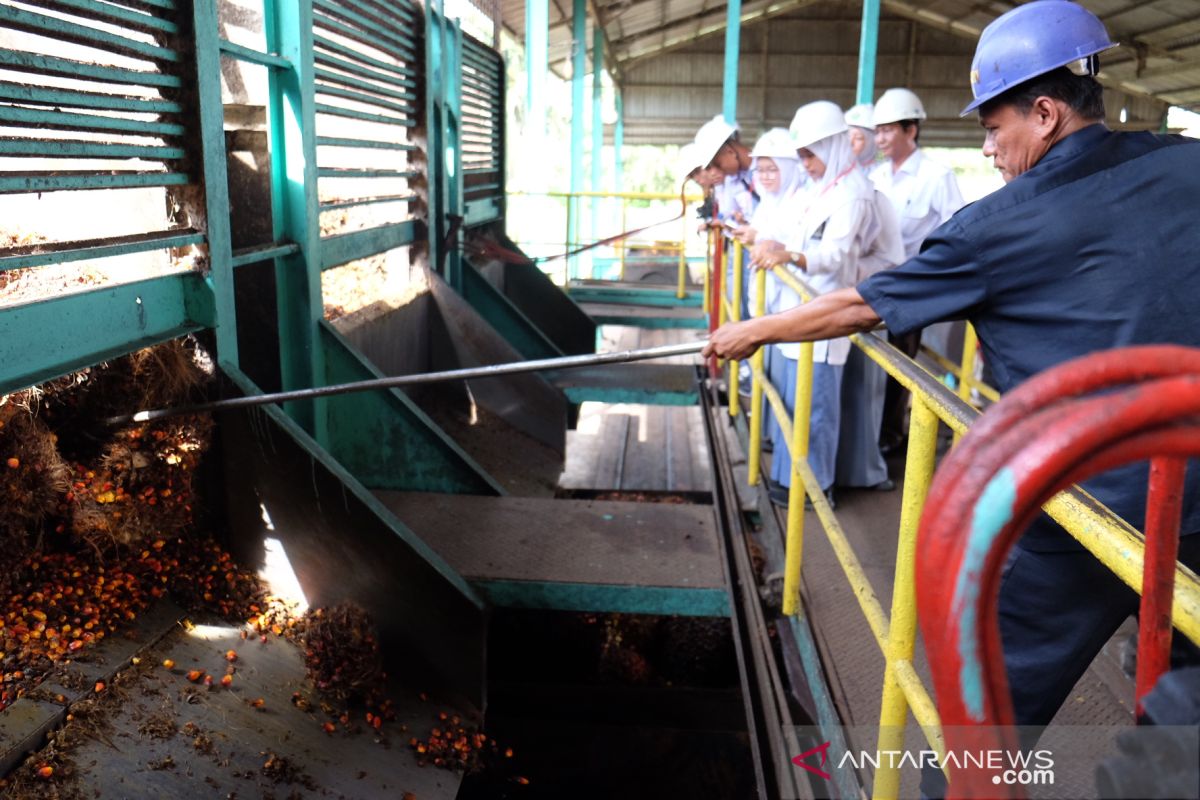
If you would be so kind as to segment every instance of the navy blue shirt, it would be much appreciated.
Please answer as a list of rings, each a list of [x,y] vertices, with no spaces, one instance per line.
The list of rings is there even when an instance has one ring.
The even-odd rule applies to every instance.
[[[895,333],[909,332],[942,320],[968,319],[975,326],[988,364],[1002,393],[1055,364],[1096,351],[1138,344],[1167,343],[1200,346],[1200,141],[1177,136],[1112,132],[1097,123],[1062,139],[1031,169],[988,196],[962,209],[928,238],[920,254],[894,270],[882,271],[857,286],[863,298]],[[1098,476],[1083,485],[1130,524],[1140,528],[1144,523],[1147,470],[1143,464]],[[1200,471],[1189,467],[1183,531],[1200,532]],[[1042,539],[1049,550],[1066,535],[1060,531],[1032,530],[1025,540]]]

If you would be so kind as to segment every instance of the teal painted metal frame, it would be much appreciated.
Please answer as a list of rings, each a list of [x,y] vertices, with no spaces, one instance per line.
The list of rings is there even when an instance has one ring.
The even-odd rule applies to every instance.
[[[206,280],[214,299],[215,318],[214,322],[218,360],[223,366],[239,364],[236,312],[234,293],[232,240],[221,84],[220,42],[216,5],[208,2],[193,2],[193,25],[195,49],[195,64],[199,95],[200,133],[210,270]]]
[[[635,316],[628,316],[612,314],[607,314],[602,310],[597,310],[590,312],[591,319],[598,325],[622,325],[656,330],[667,329],[707,329],[708,321],[706,317],[698,312],[695,317],[672,318],[657,316],[653,313],[653,308],[647,308],[645,315]]]
[[[483,318],[490,325],[526,359],[552,358],[565,354],[498,289],[494,286],[469,262],[463,261],[462,266],[463,285],[461,295]]]
[[[197,272],[182,272],[162,277],[71,294],[0,311],[0,394],[44,382],[125,353],[214,326],[213,295]]]
[[[290,69],[269,69],[268,125],[270,136],[273,240],[297,243],[299,251],[275,259],[282,384],[284,389],[313,387],[325,373],[324,352],[320,345],[318,325],[323,318],[320,270],[321,262],[315,131],[316,108],[314,78],[313,15],[311,3],[291,0],[264,0],[264,24],[267,48],[290,64]],[[322,402],[310,404],[293,404],[286,407],[289,414],[322,445],[328,446]]]
[[[679,307],[700,308],[703,303],[703,292],[688,291],[682,299],[677,297],[675,289],[634,288],[613,286],[600,286],[588,284],[580,284],[570,286],[570,297],[577,303],[600,303],[630,305],[640,305],[656,307]]]
[[[196,104],[183,109],[175,100],[149,100],[0,82],[0,101],[157,113],[197,113],[198,164],[206,191],[204,230],[178,229],[20,249],[0,258],[0,269],[19,269],[206,244],[210,255],[208,275],[187,272],[69,295],[0,311],[0,387],[11,392],[165,340],[209,328],[215,331],[219,364],[236,372],[238,365],[233,270],[268,258],[276,261],[283,370],[287,386],[321,385],[335,366],[339,374],[369,372],[374,368],[324,328],[320,270],[416,241],[427,233],[423,222],[410,220],[320,240],[318,221],[316,145],[412,151],[415,145],[366,139],[315,137],[317,75],[311,3],[263,0],[267,53],[220,39],[214,0],[199,0],[179,12],[190,16],[194,47],[184,75],[143,72],[0,48],[0,65],[21,72],[184,90],[194,81]],[[266,67],[269,74],[274,242],[232,252],[220,77],[222,56]],[[401,394],[374,404],[375,420],[411,437],[420,456],[390,462],[383,484],[391,488],[498,493],[503,489]],[[168,123],[7,106],[0,109],[0,119],[55,127],[173,137],[188,129],[187,119]],[[188,154],[178,145],[110,144],[63,140],[59,151],[47,154],[36,140],[13,139],[0,145],[5,155],[179,160]],[[462,87],[456,78],[463,51],[461,29],[438,15],[439,89],[451,127],[445,143],[457,143]],[[458,146],[433,152],[432,168],[445,179],[444,202],[432,211],[439,220],[462,208],[461,158]],[[348,59],[321,54],[321,62],[353,66],[369,78],[416,89],[415,73],[328,43]],[[353,448],[329,439],[326,422],[344,418],[340,409],[327,409],[324,401],[286,409],[322,446],[346,453]],[[0,176],[0,189],[78,189],[97,182],[96,175]],[[16,9],[3,9],[11,23],[77,41],[93,35],[76,24]],[[129,15],[137,25],[163,31],[177,27],[173,21],[87,0],[63,0],[86,17],[108,14]],[[183,183],[187,175],[170,172],[105,176],[96,185]],[[502,297],[492,299],[539,353],[552,346]],[[118,51],[126,48],[124,37],[97,30],[94,40]],[[387,33],[397,49],[419,47],[406,33]],[[420,10],[400,2],[406,24],[420,24]],[[363,198],[344,205],[412,199],[402,196]],[[502,63],[497,60],[496,91],[502,99]],[[149,7],[174,9],[166,0],[145,0]],[[395,91],[400,100],[416,96],[416,92]],[[333,367],[325,363],[329,354],[340,360]],[[348,0],[357,9],[369,6]]]
[[[695,390],[688,392],[676,392],[635,388],[562,387],[561,390],[572,404],[580,404],[584,402],[599,402],[611,404],[625,404],[694,407],[698,402],[698,395]]]
[[[421,539],[408,528],[340,463],[330,458],[320,446],[288,416],[271,406],[266,406],[262,409],[297,439],[312,456],[337,475],[344,485],[383,520],[410,546],[419,553],[448,580],[453,583],[463,596],[480,608],[484,607],[483,600],[462,577]],[[247,376],[235,368],[226,371],[229,378],[246,394],[259,394],[263,391]]]
[[[373,489],[497,495],[507,494],[502,486],[492,478],[401,391],[393,389],[349,394],[328,398],[327,407],[331,454],[364,485]],[[330,384],[381,378],[385,376],[327,322],[321,321],[321,333],[327,371],[324,380]]]
[[[603,140],[603,128],[602,105],[603,86],[602,81],[604,52],[604,31],[598,20],[593,21],[592,71],[591,152],[591,189],[594,193],[603,191],[603,166],[602,162]],[[600,211],[604,202],[602,198],[591,198],[591,224],[589,234],[590,241],[600,239]]]
[[[492,604],[497,607],[608,613],[620,613],[728,618],[730,612],[727,592],[723,589],[686,589],[670,587],[630,586],[502,580],[475,580],[470,584]]]
[[[527,73],[526,90],[526,134],[533,137],[538,142],[545,137],[546,105],[546,76],[549,70],[548,61],[549,33],[549,0],[525,0],[525,26],[526,34],[525,65]]]
[[[624,115],[623,88],[617,85],[615,93],[615,102],[616,118],[614,132],[614,192],[619,193],[623,192],[623,158],[624,136]]]
[[[856,92],[856,104],[873,103],[878,37],[880,18],[880,0],[863,0],[863,8],[860,41],[860,50]]]
[[[727,7],[727,15],[725,39],[722,106],[723,118],[730,124],[736,124],[737,110],[740,49],[741,0],[729,0]]]
[[[571,162],[569,190],[572,195],[583,190],[584,179],[583,152],[584,125],[586,117],[584,84],[587,56],[586,29],[587,21],[586,0],[573,0],[572,33],[572,111],[570,156]],[[580,240],[580,221],[581,208],[578,197],[568,197],[567,234],[567,250],[572,249]],[[577,260],[576,256],[568,256],[566,267],[568,279],[576,277]]]

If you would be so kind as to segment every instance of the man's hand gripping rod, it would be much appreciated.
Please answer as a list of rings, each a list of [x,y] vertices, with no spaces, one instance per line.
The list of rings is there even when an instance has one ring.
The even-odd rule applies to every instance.
[[[699,353],[705,345],[705,340],[682,344],[666,345],[646,349],[532,360],[428,373],[388,377],[306,389],[233,398],[173,408],[140,411],[133,414],[112,417],[104,421],[111,426],[135,422],[146,422],[174,416],[219,410],[241,408],[294,400],[308,399],[368,390],[459,380],[477,379],[532,372],[567,369],[588,366],[631,362],[671,356]]]

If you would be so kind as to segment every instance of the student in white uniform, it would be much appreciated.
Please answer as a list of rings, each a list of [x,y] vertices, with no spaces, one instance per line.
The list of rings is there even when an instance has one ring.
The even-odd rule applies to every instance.
[[[774,128],[763,134],[752,151],[752,172],[759,201],[747,225],[736,228],[733,235],[749,248],[759,238],[782,241],[795,222],[790,213],[794,196],[802,190],[807,180],[807,173],[802,167],[790,133],[786,128]],[[770,431],[778,427],[769,404],[764,397],[763,410],[765,423],[763,430],[765,452],[773,452],[774,446]],[[749,313],[753,315],[756,304],[756,282],[752,275],[745,292]],[[770,375],[774,361],[780,358],[774,347],[768,347],[764,354],[764,370]],[[777,294],[776,280],[772,274],[767,275],[766,299]]]
[[[844,367],[840,427],[836,472],[837,487],[869,488],[879,491],[892,491],[896,485],[889,477],[888,468],[879,446],[879,435],[883,413],[887,374],[857,347],[852,347]],[[898,216],[888,197],[876,189],[875,196],[880,232],[869,252],[860,257],[857,281],[864,280],[874,273],[897,265],[905,260]],[[853,151],[860,169],[867,176],[876,165],[876,147],[873,124],[874,110],[872,104],[859,104],[848,110],[845,115]]]
[[[803,166],[810,176],[809,187],[789,203],[791,223],[783,241],[759,239],[752,252],[752,264],[758,268],[793,270],[803,275],[816,292],[823,293],[855,285],[861,253],[869,251],[880,230],[874,190],[856,163],[842,109],[830,101],[817,101],[797,110],[790,129]],[[831,502],[838,440],[842,370],[851,345],[848,339],[841,338],[814,344],[814,372],[808,460],[818,482]],[[772,378],[790,410],[794,410],[796,365],[800,346],[782,343]],[[791,463],[781,432],[776,432],[771,472],[773,483],[769,493],[773,502],[785,505],[791,478]],[[768,307],[772,313],[796,306],[801,299],[780,281]]]
[[[715,187],[718,210],[721,219],[744,225],[750,218],[757,203],[750,170],[751,164],[751,151],[740,141],[737,125],[728,123],[721,115],[717,115],[698,130],[694,140],[697,155],[704,161],[704,166],[718,171],[725,179]]]
[[[861,168],[865,170],[868,175],[876,163],[877,149],[873,119],[874,111],[873,105],[869,103],[854,105],[845,114],[846,121],[849,128],[852,150]]]
[[[926,157],[919,147],[920,125],[927,116],[919,96],[906,88],[892,88],[884,92],[875,105],[873,118],[876,143],[885,160],[872,171],[871,178],[877,188],[890,199],[899,216],[906,260],[917,255],[925,239],[963,206],[963,200],[953,173],[947,168]],[[889,379],[881,439],[885,451],[896,448],[904,439],[904,416],[909,392]],[[888,337],[890,341],[911,357],[915,357],[921,342],[921,330],[902,337]],[[948,324],[926,331],[926,342],[932,349],[947,353]]]
[[[722,115],[717,115],[700,127],[694,139],[697,154],[704,160],[707,168],[723,175],[724,179],[714,187],[714,196],[717,206],[717,220],[743,226],[752,216],[759,199],[753,187],[750,150],[740,140],[737,125],[727,122]],[[731,285],[733,262],[731,248],[725,247],[725,276],[726,286]],[[748,305],[743,298],[741,313],[743,319],[748,317]],[[748,265],[744,265],[743,286],[748,279]]]

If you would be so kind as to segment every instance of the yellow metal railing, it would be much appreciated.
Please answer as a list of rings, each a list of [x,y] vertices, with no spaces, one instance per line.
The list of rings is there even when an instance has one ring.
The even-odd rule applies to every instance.
[[[565,192],[533,192],[513,191],[508,196],[564,198],[567,205],[566,225],[567,231],[563,241],[563,250],[568,253],[584,245],[577,236],[572,237],[573,221],[581,219],[579,200],[584,197],[594,200],[619,200],[620,231],[614,231],[614,235],[628,231],[628,201],[674,201],[683,205],[703,201],[703,196],[645,192],[597,192],[593,191]],[[676,295],[680,299],[685,299],[688,273],[687,262],[689,223],[685,208],[680,218],[681,226],[679,240],[638,238],[634,236],[623,237],[612,244],[619,267],[619,280],[625,280],[628,251],[640,248],[650,248],[673,256],[678,255],[678,267]],[[570,269],[563,272],[564,287],[570,281]],[[672,220],[664,219],[662,224],[667,224]]]
[[[935,467],[939,423],[944,421],[957,436],[965,432],[979,412],[965,402],[973,388],[994,401],[995,391],[974,378],[976,334],[969,325],[961,366],[934,355],[939,367],[958,374],[959,383],[955,394],[934,375],[871,332],[850,336],[851,342],[913,394],[891,610],[886,614],[807,461],[813,363],[812,344],[802,345],[797,368],[795,413],[789,416],[784,401],[763,374],[761,349],[751,359],[753,378],[748,461],[751,485],[758,484],[761,461],[762,396],[767,398],[785,435],[792,466],[786,533],[783,613],[793,615],[799,610],[805,499],[807,495],[885,659],[880,712],[879,752],[902,750],[906,722],[910,710],[932,748],[943,755],[944,740],[935,704],[913,666],[917,628],[915,565],[918,526]],[[1141,594],[1145,547],[1143,535],[1076,486],[1046,502],[1044,510],[1129,586]],[[1176,572],[1172,622],[1186,637],[1200,645],[1200,578],[1180,564]],[[722,318],[735,319],[741,304],[741,244],[733,245],[733,278],[719,303]],[[881,763],[875,774],[874,797],[886,800],[899,796],[900,766]],[[815,295],[810,287],[785,267],[775,268],[774,275],[808,302]],[[755,274],[755,316],[764,314],[765,272]],[[729,391],[731,413],[736,413],[737,379],[736,362],[730,362]]]

